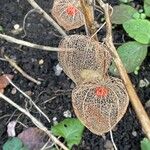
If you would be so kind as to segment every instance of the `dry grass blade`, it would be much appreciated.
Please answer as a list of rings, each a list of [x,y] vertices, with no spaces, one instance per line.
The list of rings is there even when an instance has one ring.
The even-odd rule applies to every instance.
[[[14,87],[22,94],[28,99],[39,112],[40,113],[46,118],[48,122],[51,122],[48,116],[42,111],[30,97],[18,87],[6,76],[6,77],[10,84]]]
[[[5,94],[0,93],[0,98],[4,99],[4,100],[20,111],[24,114],[31,119],[31,120],[36,126],[47,134],[53,141],[55,143],[65,150],[68,150],[68,148],[62,143],[54,136],[53,136],[47,128],[33,116],[27,111],[20,106],[15,103],[10,99],[4,95]]]
[[[28,74],[17,65],[15,61],[11,59],[6,56],[5,55],[5,59],[9,62],[9,64],[13,67],[19,72],[26,78],[31,81],[37,84],[38,85],[42,84],[41,83],[41,82],[28,75]]]
[[[36,44],[32,43],[22,40],[20,40],[10,36],[2,34],[0,34],[0,38],[12,43],[14,43],[25,46],[30,47],[34,49],[39,49],[49,51],[59,51],[59,49],[54,47],[52,47],[41,45]]]
[[[115,58],[113,58],[117,68],[124,83],[130,98],[130,102],[131,102],[134,109],[141,123],[143,129],[147,137],[150,139],[150,121],[149,117],[146,112],[138,96],[133,87],[130,79],[122,62],[119,56],[113,43],[112,34],[112,27],[110,17],[111,12],[110,11],[112,8],[107,4],[106,4],[101,0],[97,0],[97,1],[102,9],[103,9],[106,21],[106,45],[108,46],[114,57]]]
[[[39,10],[39,12],[49,23],[50,21],[50,25],[51,24],[58,30],[61,35],[66,36],[66,34],[64,30],[54,21],[56,20],[52,20],[54,19],[50,17],[34,0],[27,0],[31,5],[33,8]]]

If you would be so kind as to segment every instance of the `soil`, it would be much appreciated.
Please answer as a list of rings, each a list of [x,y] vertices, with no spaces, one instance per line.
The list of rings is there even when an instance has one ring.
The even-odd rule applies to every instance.
[[[19,45],[9,43],[1,39],[0,44],[0,57],[2,58],[4,54],[16,60],[17,64],[27,73],[33,77],[42,81],[42,85],[37,85],[23,77],[23,76],[12,68],[7,62],[0,60],[0,74],[4,73],[13,74],[14,76],[13,82],[25,92],[30,95],[39,107],[48,115],[51,120],[50,124],[28,103],[26,98],[22,96],[19,92],[13,93],[14,91],[13,87],[9,85],[5,90],[5,94],[13,100],[18,104],[23,107],[27,107],[31,109],[31,113],[40,120],[43,124],[49,128],[53,123],[53,118],[56,117],[58,122],[65,118],[63,114],[65,111],[69,110],[74,118],[75,116],[72,108],[71,101],[71,91],[75,84],[62,72],[60,76],[56,76],[54,70],[54,66],[56,66],[58,62],[56,52],[48,52],[40,50],[37,50],[22,46],[17,46]],[[57,31],[44,19],[40,15],[35,12],[31,13],[27,18],[25,27],[26,31],[26,35],[24,38],[24,31],[17,34],[12,33],[15,24],[19,24],[22,28],[24,17],[32,8],[26,0],[0,0],[0,25],[4,28],[3,32],[7,34],[17,38],[26,40],[34,43],[56,47],[61,39],[61,37]],[[141,129],[141,127],[131,106],[130,105],[125,115],[115,128],[113,134],[114,140],[119,150],[140,150],[140,142],[144,135]],[[7,124],[12,120],[16,120],[19,115],[19,121],[28,126],[33,126],[32,122],[25,116],[22,114],[20,117],[20,112],[1,99],[0,106],[0,150],[7,139]],[[150,88],[146,87],[142,88],[139,87],[139,83],[141,79],[146,79],[150,82],[150,56],[147,57],[140,68],[138,75],[130,74],[131,79],[135,87],[138,94],[142,101],[143,105],[150,99]],[[110,140],[110,136],[108,132],[103,138],[93,134],[87,129],[85,129],[83,137],[80,146],[74,146],[73,150],[105,150],[107,140]],[[49,12],[52,5],[53,0],[37,0],[37,2],[45,11]],[[114,32],[114,42],[118,43],[122,42],[122,38],[125,33],[118,27]],[[17,134],[21,132],[24,128],[22,125],[18,124],[16,128]],[[113,6],[119,2],[116,0],[109,1]],[[142,1],[135,2],[134,6],[142,4]],[[80,33],[84,32],[83,28],[77,31]],[[38,63],[41,59],[44,61],[43,64]],[[101,36],[105,32],[101,31]],[[72,33],[76,33],[73,30]],[[125,35],[125,41],[127,38]]]

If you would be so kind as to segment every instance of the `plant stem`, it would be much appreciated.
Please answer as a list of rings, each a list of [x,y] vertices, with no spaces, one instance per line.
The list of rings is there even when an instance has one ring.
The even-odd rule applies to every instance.
[[[23,113],[30,118],[35,125],[40,129],[46,133],[51,139],[51,140],[55,141],[53,142],[55,143],[65,150],[70,150],[62,143],[53,135],[51,133],[44,125],[33,116],[26,110],[20,106],[18,105],[10,99],[4,95],[5,94],[0,93],[0,98],[4,99],[4,100],[10,104]]]
[[[9,42],[14,43],[25,46],[30,47],[34,49],[39,49],[49,51],[59,51],[59,49],[60,48],[47,46],[35,44],[27,41],[17,39],[13,37],[7,35],[1,34],[0,35],[0,39],[3,39]]]
[[[33,8],[39,10],[39,13],[42,14],[42,15],[47,21],[51,23],[51,25],[52,25],[58,30],[61,35],[66,36],[67,35],[64,30],[60,27],[52,17],[49,17],[51,16],[47,14],[34,0],[27,0],[31,5]]]
[[[6,76],[6,78],[13,87],[17,89],[20,93],[28,99],[31,104],[33,104],[33,105],[39,112],[39,113],[43,115],[49,123],[51,122],[48,116],[42,111],[30,97],[31,96],[29,96],[24,92],[17,86]]]
[[[150,121],[148,116],[139,98],[136,93],[134,88],[133,87],[130,79],[122,62],[119,56],[113,43],[112,34],[112,29],[110,17],[110,7],[107,3],[106,5],[102,0],[97,0],[97,1],[102,8],[103,9],[106,21],[106,44],[112,53],[114,58],[114,61],[122,79],[123,80],[128,93],[130,98],[130,101],[137,115],[137,116],[141,123],[142,127],[144,131],[144,132],[150,141]]]
[[[38,85],[42,84],[41,83],[41,82],[35,79],[29,75],[21,68],[17,65],[15,61],[11,59],[7,56],[4,56],[5,58],[9,63],[12,67],[13,67],[26,78],[31,81],[37,84]]]
[[[90,35],[95,35],[92,37],[96,40],[98,40],[98,38],[96,34],[95,33],[97,29],[96,28],[94,24],[94,18],[93,7],[89,5],[90,1],[88,0],[80,0],[81,8],[83,12],[84,15],[87,28],[88,31]]]

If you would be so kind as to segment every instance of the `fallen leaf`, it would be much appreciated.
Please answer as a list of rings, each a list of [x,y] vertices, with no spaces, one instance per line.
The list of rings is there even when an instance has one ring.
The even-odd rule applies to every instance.
[[[31,127],[25,130],[21,133],[18,135],[18,138],[22,140],[23,143],[27,146],[29,150],[39,150],[47,143],[48,139],[48,137],[44,132],[39,129],[34,127]],[[49,146],[53,143],[51,141],[50,141],[47,146]]]
[[[22,142],[19,138],[15,137],[11,138],[9,138],[3,146],[2,150],[29,150]]]
[[[1,75],[0,78],[0,92],[3,93],[4,92],[4,88],[6,88],[6,87],[9,83],[9,82],[6,77],[8,77],[11,81],[13,77],[13,75],[7,74],[3,74],[5,75]]]

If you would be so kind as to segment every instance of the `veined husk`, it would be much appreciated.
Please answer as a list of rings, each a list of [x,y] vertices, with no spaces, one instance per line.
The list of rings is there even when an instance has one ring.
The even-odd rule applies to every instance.
[[[80,8],[80,1],[78,0],[54,0],[54,2],[53,7],[51,12],[53,17],[54,17],[59,24],[60,26],[64,27],[64,29],[68,31],[74,29],[78,28],[84,25],[84,16]],[[70,7],[75,7],[73,8],[77,11],[73,14],[75,15],[69,15],[67,12],[67,8]]]
[[[108,70],[109,66],[111,62],[111,56],[106,46],[93,39],[92,40],[89,36],[81,35],[69,35],[71,36],[67,36],[60,42],[59,46],[60,50],[58,53],[58,58],[60,66],[62,67],[67,76],[71,78],[77,85],[94,80],[95,81],[96,79],[100,80],[104,77]]]
[[[129,102],[129,98],[124,85],[120,79],[112,77],[111,77],[107,79],[96,83],[88,83],[77,86],[72,92],[72,103],[75,113],[80,121],[92,132],[97,135],[101,135],[109,131],[114,128],[114,127],[121,119],[125,113],[127,109]],[[98,88],[99,87],[104,87],[108,89],[108,93],[107,96],[97,96],[96,93],[96,88]]]

